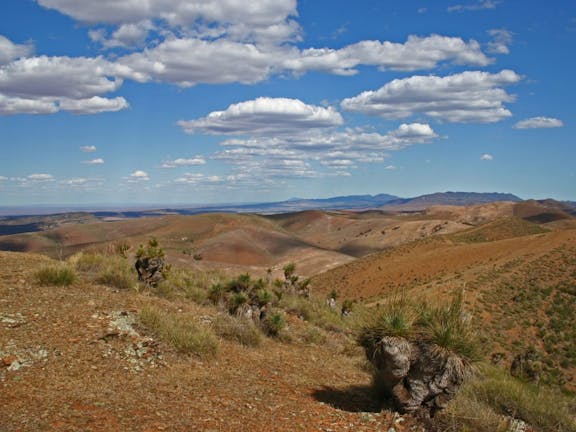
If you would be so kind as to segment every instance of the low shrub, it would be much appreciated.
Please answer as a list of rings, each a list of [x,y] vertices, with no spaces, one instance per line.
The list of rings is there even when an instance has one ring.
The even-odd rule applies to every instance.
[[[166,263],[165,253],[155,238],[150,238],[146,246],[141,244],[136,252],[136,258],[135,267],[138,274],[138,280],[144,282],[147,287],[156,287],[160,282],[165,280],[170,270],[170,265]]]
[[[77,277],[77,276],[73,268],[65,264],[54,264],[41,267],[38,271],[35,272],[34,277],[37,282],[42,285],[63,286],[68,286],[74,283]]]

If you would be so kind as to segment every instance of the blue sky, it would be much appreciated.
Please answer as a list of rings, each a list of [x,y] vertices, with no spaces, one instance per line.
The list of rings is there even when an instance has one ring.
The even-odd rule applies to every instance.
[[[0,205],[182,204],[269,201],[300,197],[326,197],[339,195],[389,193],[406,197],[441,191],[511,192],[525,198],[576,200],[576,154],[574,116],[576,61],[576,5],[575,1],[459,0],[347,1],[299,0],[3,0],[0,18]]]

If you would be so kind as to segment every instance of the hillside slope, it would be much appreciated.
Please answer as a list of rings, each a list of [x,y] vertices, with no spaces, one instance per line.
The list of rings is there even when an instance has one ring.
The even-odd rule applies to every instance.
[[[354,430],[358,431],[389,430],[400,418],[389,411],[382,411],[372,398],[369,387],[370,374],[358,367],[361,356],[343,355],[338,335],[334,335],[323,344],[302,344],[265,339],[260,347],[249,348],[224,340],[219,341],[220,352],[214,359],[182,354],[135,323],[138,312],[151,305],[177,315],[190,316],[200,327],[215,318],[216,309],[197,305],[189,301],[167,301],[148,292],[140,294],[133,290],[120,291],[81,280],[68,287],[40,286],[34,283],[33,274],[42,264],[56,264],[46,257],[28,254],[0,252],[0,300],[0,387],[2,394],[0,406],[0,431],[76,431],[80,432],[149,431],[233,431]],[[303,324],[295,317],[291,324],[294,329]],[[405,417],[402,421],[408,428],[413,422]]]
[[[313,280],[315,288],[324,292],[336,289],[345,298],[363,299],[374,306],[401,292],[417,301],[439,301],[457,290],[465,289],[468,306],[478,321],[485,344],[484,351],[488,360],[493,353],[504,352],[506,361],[511,362],[514,356],[534,348],[542,360],[545,379],[556,384],[561,384],[572,390],[576,390],[576,334],[573,329],[576,309],[576,229],[546,232],[536,225],[513,218],[503,220],[456,234],[417,241],[386,252],[377,253],[317,276]]]

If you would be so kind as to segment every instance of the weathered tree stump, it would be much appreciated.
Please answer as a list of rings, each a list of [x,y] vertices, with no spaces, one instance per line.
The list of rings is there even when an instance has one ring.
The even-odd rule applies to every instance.
[[[447,403],[454,397],[470,371],[470,365],[461,357],[426,341],[411,341],[403,337],[385,336],[369,346],[365,346],[366,355],[376,369],[375,380],[375,387],[382,391],[384,397],[390,399],[397,410],[403,413],[415,412],[432,417],[438,411],[446,407]]]

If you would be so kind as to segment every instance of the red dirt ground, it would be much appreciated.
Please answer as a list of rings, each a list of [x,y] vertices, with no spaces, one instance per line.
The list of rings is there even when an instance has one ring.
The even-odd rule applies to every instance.
[[[133,292],[117,292],[102,286],[78,283],[69,287],[40,287],[31,282],[31,272],[49,259],[35,255],[0,252],[0,351],[2,358],[0,369],[0,431],[223,431],[385,431],[394,426],[396,431],[414,430],[410,419],[396,416],[375,406],[369,390],[370,375],[362,369],[362,355],[344,356],[336,340],[321,346],[310,346],[267,339],[260,348],[247,348],[222,340],[217,359],[205,360],[177,353],[162,343],[156,346],[152,360],[124,355],[135,343],[131,336],[110,334],[109,325],[115,312],[123,311],[129,315],[151,302],[193,313],[200,318],[209,311],[189,303],[175,305],[159,298]],[[16,357],[22,367],[13,371]]]

